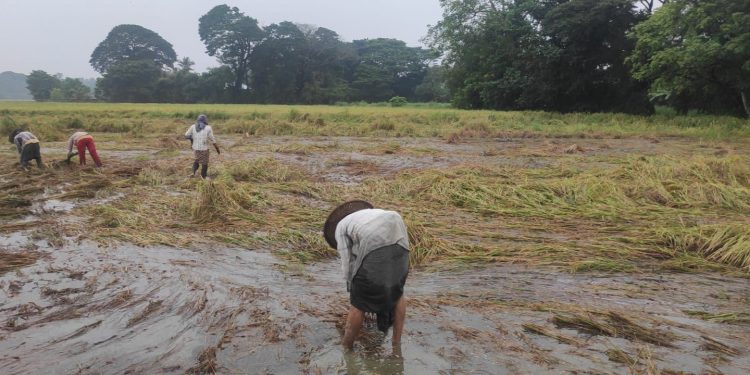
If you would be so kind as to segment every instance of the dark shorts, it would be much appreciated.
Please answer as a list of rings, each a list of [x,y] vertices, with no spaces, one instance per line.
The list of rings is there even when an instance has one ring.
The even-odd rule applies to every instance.
[[[209,161],[209,150],[205,150],[199,151],[201,150],[196,150],[194,151],[195,157],[195,161],[202,165],[208,165]]]
[[[393,311],[397,303],[402,296],[409,269],[409,251],[398,245],[391,245],[376,250],[368,254],[351,282],[350,295],[351,305],[364,312],[378,314],[378,328],[385,333],[393,323]]]
[[[30,143],[23,146],[20,158],[21,165],[25,166],[29,161],[33,160],[37,160],[38,163],[41,163],[40,147],[39,143]]]

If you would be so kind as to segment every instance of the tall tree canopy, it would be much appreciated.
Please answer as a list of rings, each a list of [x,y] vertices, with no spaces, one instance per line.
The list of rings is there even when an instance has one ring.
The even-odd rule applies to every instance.
[[[626,33],[640,18],[631,0],[518,0],[514,1],[488,0],[440,0],[444,11],[443,20],[431,29],[429,38],[433,46],[446,54],[445,61],[450,67],[448,80],[455,105],[466,108],[521,109],[548,109],[562,111],[622,111],[636,113],[647,113],[653,110],[647,99],[645,86],[633,82],[623,60],[632,49],[632,43],[626,39]]]
[[[144,60],[133,60],[122,62],[111,67],[107,73],[97,81],[97,98],[115,102],[147,102],[156,101],[154,95],[156,84],[163,71],[156,65],[150,61]]]
[[[303,103],[314,104],[331,104],[337,101],[348,100],[351,95],[349,86],[357,60],[357,55],[353,46],[349,43],[342,42],[336,32],[321,27],[305,33],[307,45],[303,66],[302,75],[304,81],[300,98]]]
[[[279,24],[273,24],[264,28],[265,38],[255,49],[250,57],[253,97],[257,101],[261,103],[293,103],[298,101],[304,84],[302,72],[305,57],[306,41],[304,33],[294,24],[290,22],[283,22]]]
[[[689,109],[697,109],[714,113],[744,113],[750,116],[750,1],[724,0],[699,1],[689,0],[672,0],[654,12],[650,18],[637,26],[634,33],[637,43],[634,51],[628,61],[632,64],[635,77],[651,83],[653,91],[663,92],[667,102],[683,112]]]
[[[199,19],[199,35],[206,47],[207,53],[211,56],[216,56],[221,63],[228,65],[234,74],[234,83],[232,89],[234,101],[239,101],[243,86],[249,86],[248,78],[250,66],[250,57],[256,45],[262,40],[264,35],[256,19],[246,16],[236,7],[230,7],[226,5],[218,5]]]
[[[60,81],[60,85],[52,90],[50,97],[51,100],[60,101],[82,101],[90,99],[90,95],[91,91],[89,87],[83,84],[82,80],[68,77]]]
[[[51,92],[56,88],[60,87],[61,82],[59,77],[51,75],[42,70],[34,70],[26,78],[27,87],[34,99],[38,101],[47,100],[51,99]]]
[[[625,64],[625,60],[634,47],[632,40],[628,39],[626,34],[637,23],[642,20],[642,13],[637,12],[631,0],[573,0],[561,4],[551,9],[545,16],[542,22],[542,31],[553,47],[559,51],[551,61],[549,68],[553,73],[556,94],[551,107],[563,111],[612,111],[647,114],[653,109],[648,100],[648,85],[636,82]]]
[[[266,36],[251,55],[251,84],[254,100],[263,103],[331,103],[348,98],[348,80],[356,60],[355,50],[339,40],[338,34],[328,29],[309,26],[300,26],[290,22],[283,22],[279,24],[272,24],[264,29]]]
[[[427,70],[428,63],[436,57],[419,47],[409,47],[402,41],[394,39],[379,38],[377,39],[354,40],[353,44],[359,57],[359,61],[354,74],[352,88],[357,91],[357,96],[360,100],[373,101],[384,101],[396,96],[413,98],[416,87],[422,82]]]
[[[123,24],[113,28],[102,42],[96,47],[91,56],[90,63],[95,70],[103,74],[107,72],[114,66],[123,62],[139,60],[150,61],[160,68],[172,67],[176,60],[176,54],[171,44],[165,40],[157,33],[138,25]]]

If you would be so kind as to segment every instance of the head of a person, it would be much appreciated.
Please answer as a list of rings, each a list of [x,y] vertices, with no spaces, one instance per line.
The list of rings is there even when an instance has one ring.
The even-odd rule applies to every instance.
[[[8,138],[9,142],[9,143],[13,143],[16,136],[24,130],[21,129],[15,129],[10,133]]]
[[[208,123],[206,115],[202,114],[200,115],[199,115],[197,119],[197,123],[203,124],[204,125],[208,125]]]
[[[337,242],[335,236],[336,229],[339,222],[347,216],[353,213],[361,210],[374,208],[374,206],[368,202],[361,200],[353,200],[342,204],[335,208],[329,215],[324,225],[323,232],[325,240],[332,248],[337,249]]]

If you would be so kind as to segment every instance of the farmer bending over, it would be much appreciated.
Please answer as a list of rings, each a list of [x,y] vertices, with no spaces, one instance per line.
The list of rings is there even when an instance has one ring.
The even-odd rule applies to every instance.
[[[220,154],[220,150],[215,140],[211,126],[208,125],[206,115],[199,115],[195,124],[190,127],[185,134],[185,137],[191,141],[192,149],[194,150],[195,158],[192,169],[192,173],[191,177],[194,177],[199,165],[201,165],[201,176],[204,180],[207,176],[207,174],[209,159],[209,141],[215,148],[217,153]]]
[[[19,129],[15,129],[9,136],[9,142],[14,143],[20,156],[20,164],[24,169],[28,167],[29,160],[35,159],[39,168],[44,168],[41,157],[40,150],[39,140],[30,132]]]
[[[403,329],[407,303],[402,295],[409,268],[409,243],[406,227],[399,213],[374,208],[370,203],[363,201],[350,201],[334,209],[324,225],[324,236],[328,244],[339,251],[344,276],[347,282],[351,305],[348,315],[343,345],[350,350],[365,318],[365,313],[373,313],[377,315],[377,328],[385,333],[393,325],[393,346],[399,345]]]
[[[94,142],[93,137],[86,132],[80,131],[72,134],[73,135],[69,138],[68,147],[68,159],[73,155],[73,147],[76,146],[79,158],[79,165],[86,165],[85,153],[87,148],[97,167],[102,167],[101,161],[97,153]]]

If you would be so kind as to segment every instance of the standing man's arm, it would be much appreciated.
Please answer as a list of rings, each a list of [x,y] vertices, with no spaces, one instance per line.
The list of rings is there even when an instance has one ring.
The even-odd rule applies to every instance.
[[[192,134],[194,126],[193,124],[191,127],[189,127],[185,134],[185,138],[187,139],[191,139],[192,138]]]
[[[221,154],[221,152],[215,138],[213,134],[212,128],[208,127],[208,132],[207,137],[208,139],[213,145],[218,154]]]

